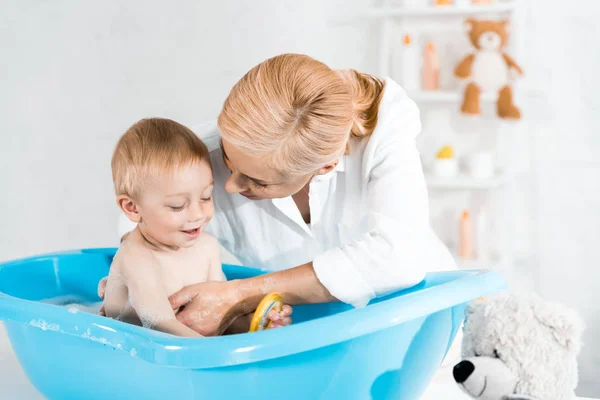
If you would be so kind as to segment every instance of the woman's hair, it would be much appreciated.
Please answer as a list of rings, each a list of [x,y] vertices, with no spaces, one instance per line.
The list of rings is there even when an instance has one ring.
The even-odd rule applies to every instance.
[[[247,154],[265,156],[270,166],[286,176],[295,176],[308,174],[339,158],[347,150],[350,137],[360,138],[370,135],[376,127],[379,104],[383,95],[384,82],[378,78],[352,70],[334,71],[324,64],[306,55],[294,54],[284,54],[269,59],[255,66],[234,86],[226,100],[218,119],[218,124],[222,137]]]
[[[210,165],[210,156],[206,145],[188,128],[172,120],[163,118],[151,118],[138,121],[125,132],[118,142],[112,156],[111,166],[115,191],[117,196],[124,194],[136,198],[140,193],[148,177],[158,174],[172,172],[176,167],[203,161]]]

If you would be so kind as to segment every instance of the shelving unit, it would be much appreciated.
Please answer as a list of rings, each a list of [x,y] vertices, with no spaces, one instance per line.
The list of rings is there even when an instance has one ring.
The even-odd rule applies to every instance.
[[[474,178],[464,174],[451,178],[443,178],[434,176],[430,174],[425,175],[427,184],[430,189],[447,190],[492,190],[500,188],[503,184],[507,182],[510,177],[506,174],[499,171],[496,175],[488,179],[482,179]]]
[[[381,0],[379,6],[366,9],[361,15],[372,19],[379,27],[379,75],[383,77],[389,76],[404,85],[394,74],[396,67],[392,68],[392,49],[402,50],[402,34],[430,36],[437,34],[446,39],[445,32],[462,32],[464,28],[462,19],[472,17],[510,20],[510,32],[509,53],[517,60],[521,59],[524,52],[521,27],[520,0],[495,0],[493,4],[485,5],[464,5],[432,6],[433,0],[423,0],[421,6],[407,7],[398,4],[400,0]],[[520,173],[511,168],[510,157],[499,165],[500,171],[490,179],[476,179],[462,173],[453,178],[441,178],[425,173],[428,190],[446,201],[444,196],[475,196],[476,200],[484,201],[500,235],[505,235],[497,242],[492,243],[496,248],[494,252],[501,257],[481,260],[465,260],[455,257],[459,268],[466,269],[492,268],[505,272],[509,269],[515,270],[519,262],[512,232],[508,226],[513,214],[510,205],[515,188],[513,184]],[[417,103],[422,111],[422,121],[427,117],[427,110],[445,110],[449,113],[458,113],[463,97],[463,89],[443,90],[435,91],[417,90],[408,92],[409,97]],[[520,123],[498,120],[497,124],[488,118],[489,123],[496,124],[494,132],[480,131],[479,135],[495,134],[499,137],[518,133]],[[490,105],[496,101],[498,93],[483,93],[481,97],[482,105]],[[509,146],[502,154],[512,154],[512,150]],[[498,205],[495,209],[488,209],[489,204]],[[455,37],[448,35],[450,41]],[[516,93],[518,85],[514,87]]]
[[[477,269],[475,270],[488,269],[495,269],[493,270],[499,269],[502,264],[503,260],[496,258],[492,258],[488,260],[477,260],[479,259],[468,260],[462,259],[456,255],[455,258],[458,268],[462,270]]]
[[[373,18],[398,17],[436,17],[459,16],[475,16],[484,14],[496,14],[514,11],[516,7],[516,1],[498,1],[497,3],[488,5],[469,5],[461,6],[457,5],[437,6],[401,7],[376,7],[365,11],[366,15]]]
[[[458,104],[462,99],[463,95],[462,91],[451,91],[447,90],[429,91],[422,90],[420,91],[409,92],[409,97],[418,103],[449,103]],[[481,95],[481,102],[495,102],[497,97],[494,93],[485,93]]]

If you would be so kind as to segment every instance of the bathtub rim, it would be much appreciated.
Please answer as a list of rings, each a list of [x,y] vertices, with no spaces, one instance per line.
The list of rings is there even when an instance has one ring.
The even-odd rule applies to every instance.
[[[487,270],[460,270],[456,271],[428,273],[426,277],[445,276],[450,280],[432,287],[422,289],[392,297],[379,303],[291,326],[274,330],[238,335],[192,339],[182,338],[132,325],[84,312],[73,313],[66,308],[10,296],[0,291],[0,321],[29,325],[33,329],[42,329],[93,341],[100,345],[105,345],[152,363],[172,367],[200,369],[216,368],[253,363],[292,355],[336,344],[370,334],[468,302],[474,299],[506,289],[506,282],[500,273]],[[108,255],[117,250],[110,248],[93,248],[44,254],[0,263],[0,269],[43,259],[71,255],[96,253]],[[234,270],[239,268],[264,273],[269,271],[252,268],[224,264],[224,268]]]

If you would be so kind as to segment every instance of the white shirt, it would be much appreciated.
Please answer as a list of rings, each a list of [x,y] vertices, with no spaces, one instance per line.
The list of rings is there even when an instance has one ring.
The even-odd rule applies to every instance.
[[[317,277],[333,296],[356,307],[365,306],[372,298],[415,285],[421,281],[427,271],[455,269],[455,263],[448,250],[433,232],[429,222],[429,209],[426,185],[415,140],[421,128],[418,108],[399,85],[388,78],[379,110],[377,126],[371,136],[351,142],[350,154],[342,157],[336,168],[328,174],[316,176],[310,183],[309,198],[311,217],[310,227],[305,223],[292,197],[268,200],[250,200],[238,194],[225,193],[224,184],[230,173],[223,163],[216,124],[205,124],[194,129],[210,148],[215,185],[214,192],[215,216],[205,229],[215,236],[223,246],[245,265],[274,271],[287,269],[312,261]],[[135,226],[121,223],[120,236]]]

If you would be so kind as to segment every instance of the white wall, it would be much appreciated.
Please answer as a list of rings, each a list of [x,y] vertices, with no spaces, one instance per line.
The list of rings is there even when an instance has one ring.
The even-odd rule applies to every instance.
[[[342,41],[345,32],[350,30],[363,41],[365,27],[329,27],[330,11],[340,6],[332,1],[324,11],[320,1],[284,2],[273,0],[256,2],[224,1],[199,2],[127,1],[82,2],[78,1],[22,2],[3,2],[0,18],[0,77],[0,181],[3,186],[0,211],[0,260],[61,249],[116,244],[116,215],[110,171],[110,156],[119,136],[137,119],[149,116],[169,117],[190,125],[216,116],[231,86],[251,67],[266,58],[284,52],[305,52],[334,66],[361,67],[365,45]]]
[[[529,75],[536,80],[536,87],[541,90],[541,98],[531,104],[529,127],[535,142],[535,203],[537,207],[539,257],[538,288],[541,294],[578,308],[582,313],[588,326],[581,360],[581,393],[600,397],[600,298],[600,266],[598,255],[600,232],[600,102],[598,95],[600,88],[600,51],[598,46],[600,3],[594,0],[567,2],[552,0],[533,6],[534,0],[530,0],[530,14],[528,24]]]
[[[321,1],[283,2],[275,0],[253,2],[227,1],[166,3],[155,0],[87,2],[71,1],[3,1],[0,23],[0,179],[3,191],[0,200],[0,260],[67,248],[116,245],[115,222],[117,211],[113,198],[109,161],[117,137],[134,121],[145,116],[167,116],[189,125],[216,116],[229,89],[248,69],[265,58],[284,52],[305,52],[335,67],[351,67],[370,72],[377,71],[374,43],[378,27],[373,24],[340,25],[330,22],[343,13],[367,3],[358,1]],[[596,41],[600,38],[597,0],[562,1],[548,0],[534,7],[534,0],[523,0],[529,9],[526,20],[527,56],[522,60],[531,86],[539,93],[522,104],[530,145],[522,150],[531,156],[533,184],[520,189],[524,197],[534,201],[527,223],[532,224],[534,235],[531,247],[539,251],[538,261],[524,266],[523,275],[533,277],[537,290],[547,297],[578,307],[588,320],[587,345],[581,358],[582,394],[600,396],[600,387],[592,381],[600,375],[600,347],[592,339],[600,334],[600,276],[597,252],[600,224],[600,104],[598,100],[600,55]]]

